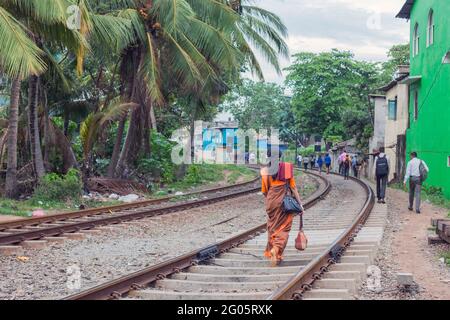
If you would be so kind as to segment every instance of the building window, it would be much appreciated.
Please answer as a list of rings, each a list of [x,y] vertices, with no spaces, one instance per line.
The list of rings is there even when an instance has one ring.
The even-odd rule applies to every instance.
[[[416,120],[418,119],[419,107],[419,98],[418,96],[419,94],[417,89],[414,93],[414,119]]]
[[[434,42],[434,32],[435,28],[434,21],[434,13],[431,9],[428,18],[427,37],[427,47],[432,45]]]
[[[397,120],[397,99],[393,100],[389,100],[388,103],[388,120]]]
[[[417,56],[419,53],[419,43],[420,39],[419,34],[419,26],[417,22],[414,29],[413,42],[413,56]]]

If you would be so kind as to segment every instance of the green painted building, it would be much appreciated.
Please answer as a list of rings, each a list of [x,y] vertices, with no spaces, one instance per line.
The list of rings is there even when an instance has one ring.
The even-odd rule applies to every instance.
[[[411,38],[410,77],[404,81],[410,84],[409,119],[409,127],[407,131],[407,152],[417,151],[420,158],[424,160],[430,168],[430,174],[426,184],[442,188],[446,197],[450,198],[450,0],[407,0],[397,17],[411,20]]]

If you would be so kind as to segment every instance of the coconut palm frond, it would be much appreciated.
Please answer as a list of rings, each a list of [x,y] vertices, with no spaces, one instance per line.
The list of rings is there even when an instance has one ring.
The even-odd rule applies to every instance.
[[[45,63],[42,57],[44,53],[27,34],[27,29],[6,10],[0,6],[0,66],[4,73],[13,78],[18,76],[22,78],[25,78],[31,75],[38,75],[45,71],[46,67]]]
[[[164,99],[161,90],[161,82],[158,57],[156,50],[157,50],[153,40],[149,33],[146,34],[147,39],[144,46],[145,50],[144,54],[144,58],[139,71],[142,80],[141,83],[143,85],[148,97],[157,104],[162,104]]]
[[[282,21],[279,16],[271,12],[260,7],[247,5],[243,5],[242,8],[244,16],[247,13],[251,16],[259,19],[275,32],[280,34],[281,36],[286,38],[288,36],[288,32],[287,28]]]
[[[150,15],[154,16],[156,21],[158,21],[163,27],[165,32],[170,34],[175,39],[178,33],[189,28],[190,18],[195,17],[195,13],[187,0],[154,0]]]
[[[14,13],[17,18],[23,18],[30,19],[34,21],[37,21],[42,24],[52,24],[58,22],[66,23],[68,8],[72,3],[66,0],[3,0],[1,5],[9,11]]]

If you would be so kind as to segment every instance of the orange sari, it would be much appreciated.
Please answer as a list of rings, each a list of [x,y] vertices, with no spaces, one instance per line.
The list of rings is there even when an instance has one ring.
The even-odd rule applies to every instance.
[[[282,210],[282,203],[286,193],[286,184],[289,183],[294,196],[300,201],[294,177],[290,178],[286,182],[277,180],[266,174],[262,170],[262,193],[266,195],[266,210],[268,218],[267,226],[268,234],[268,243],[265,251],[264,256],[268,258],[272,258],[272,251],[274,251],[277,261],[281,261],[283,258],[283,253],[286,247],[291,229],[294,215],[292,214],[285,215]]]

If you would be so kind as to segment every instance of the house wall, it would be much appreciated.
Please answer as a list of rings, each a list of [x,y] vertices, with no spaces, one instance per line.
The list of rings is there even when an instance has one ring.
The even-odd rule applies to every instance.
[[[374,114],[374,133],[373,137],[369,140],[369,152],[371,153],[374,149],[378,149],[384,145],[385,140],[386,120],[387,114],[386,109],[387,109],[386,105],[386,101],[385,97],[375,97]],[[370,158],[368,165],[368,171],[369,173],[373,172],[373,167],[374,163],[373,157]],[[373,179],[370,173],[368,178]]]
[[[419,54],[411,59],[411,76],[422,76],[422,81],[411,85],[410,106],[409,110],[410,116],[410,128],[407,132],[407,152],[417,151],[420,158],[424,160],[430,168],[427,184],[443,188],[445,195],[450,199],[450,168],[448,164],[450,153],[450,65],[442,65],[443,55],[450,50],[450,21],[449,17],[450,7],[450,0],[420,0],[415,2],[411,12],[411,47],[416,22],[419,22],[420,46]],[[426,47],[428,15],[431,7],[434,11],[435,32],[433,45]],[[414,120],[414,93],[417,89],[419,96],[419,112],[418,119]]]
[[[389,158],[391,171],[390,169],[389,181],[390,180],[394,179],[394,174],[401,175],[402,173],[397,172],[397,140],[399,135],[404,135],[408,126],[408,112],[409,108],[408,103],[409,86],[405,84],[398,84],[386,92],[385,108],[388,109],[388,100],[397,100],[397,120],[390,120],[386,111],[385,124],[385,137],[384,144],[386,148],[386,153]]]

